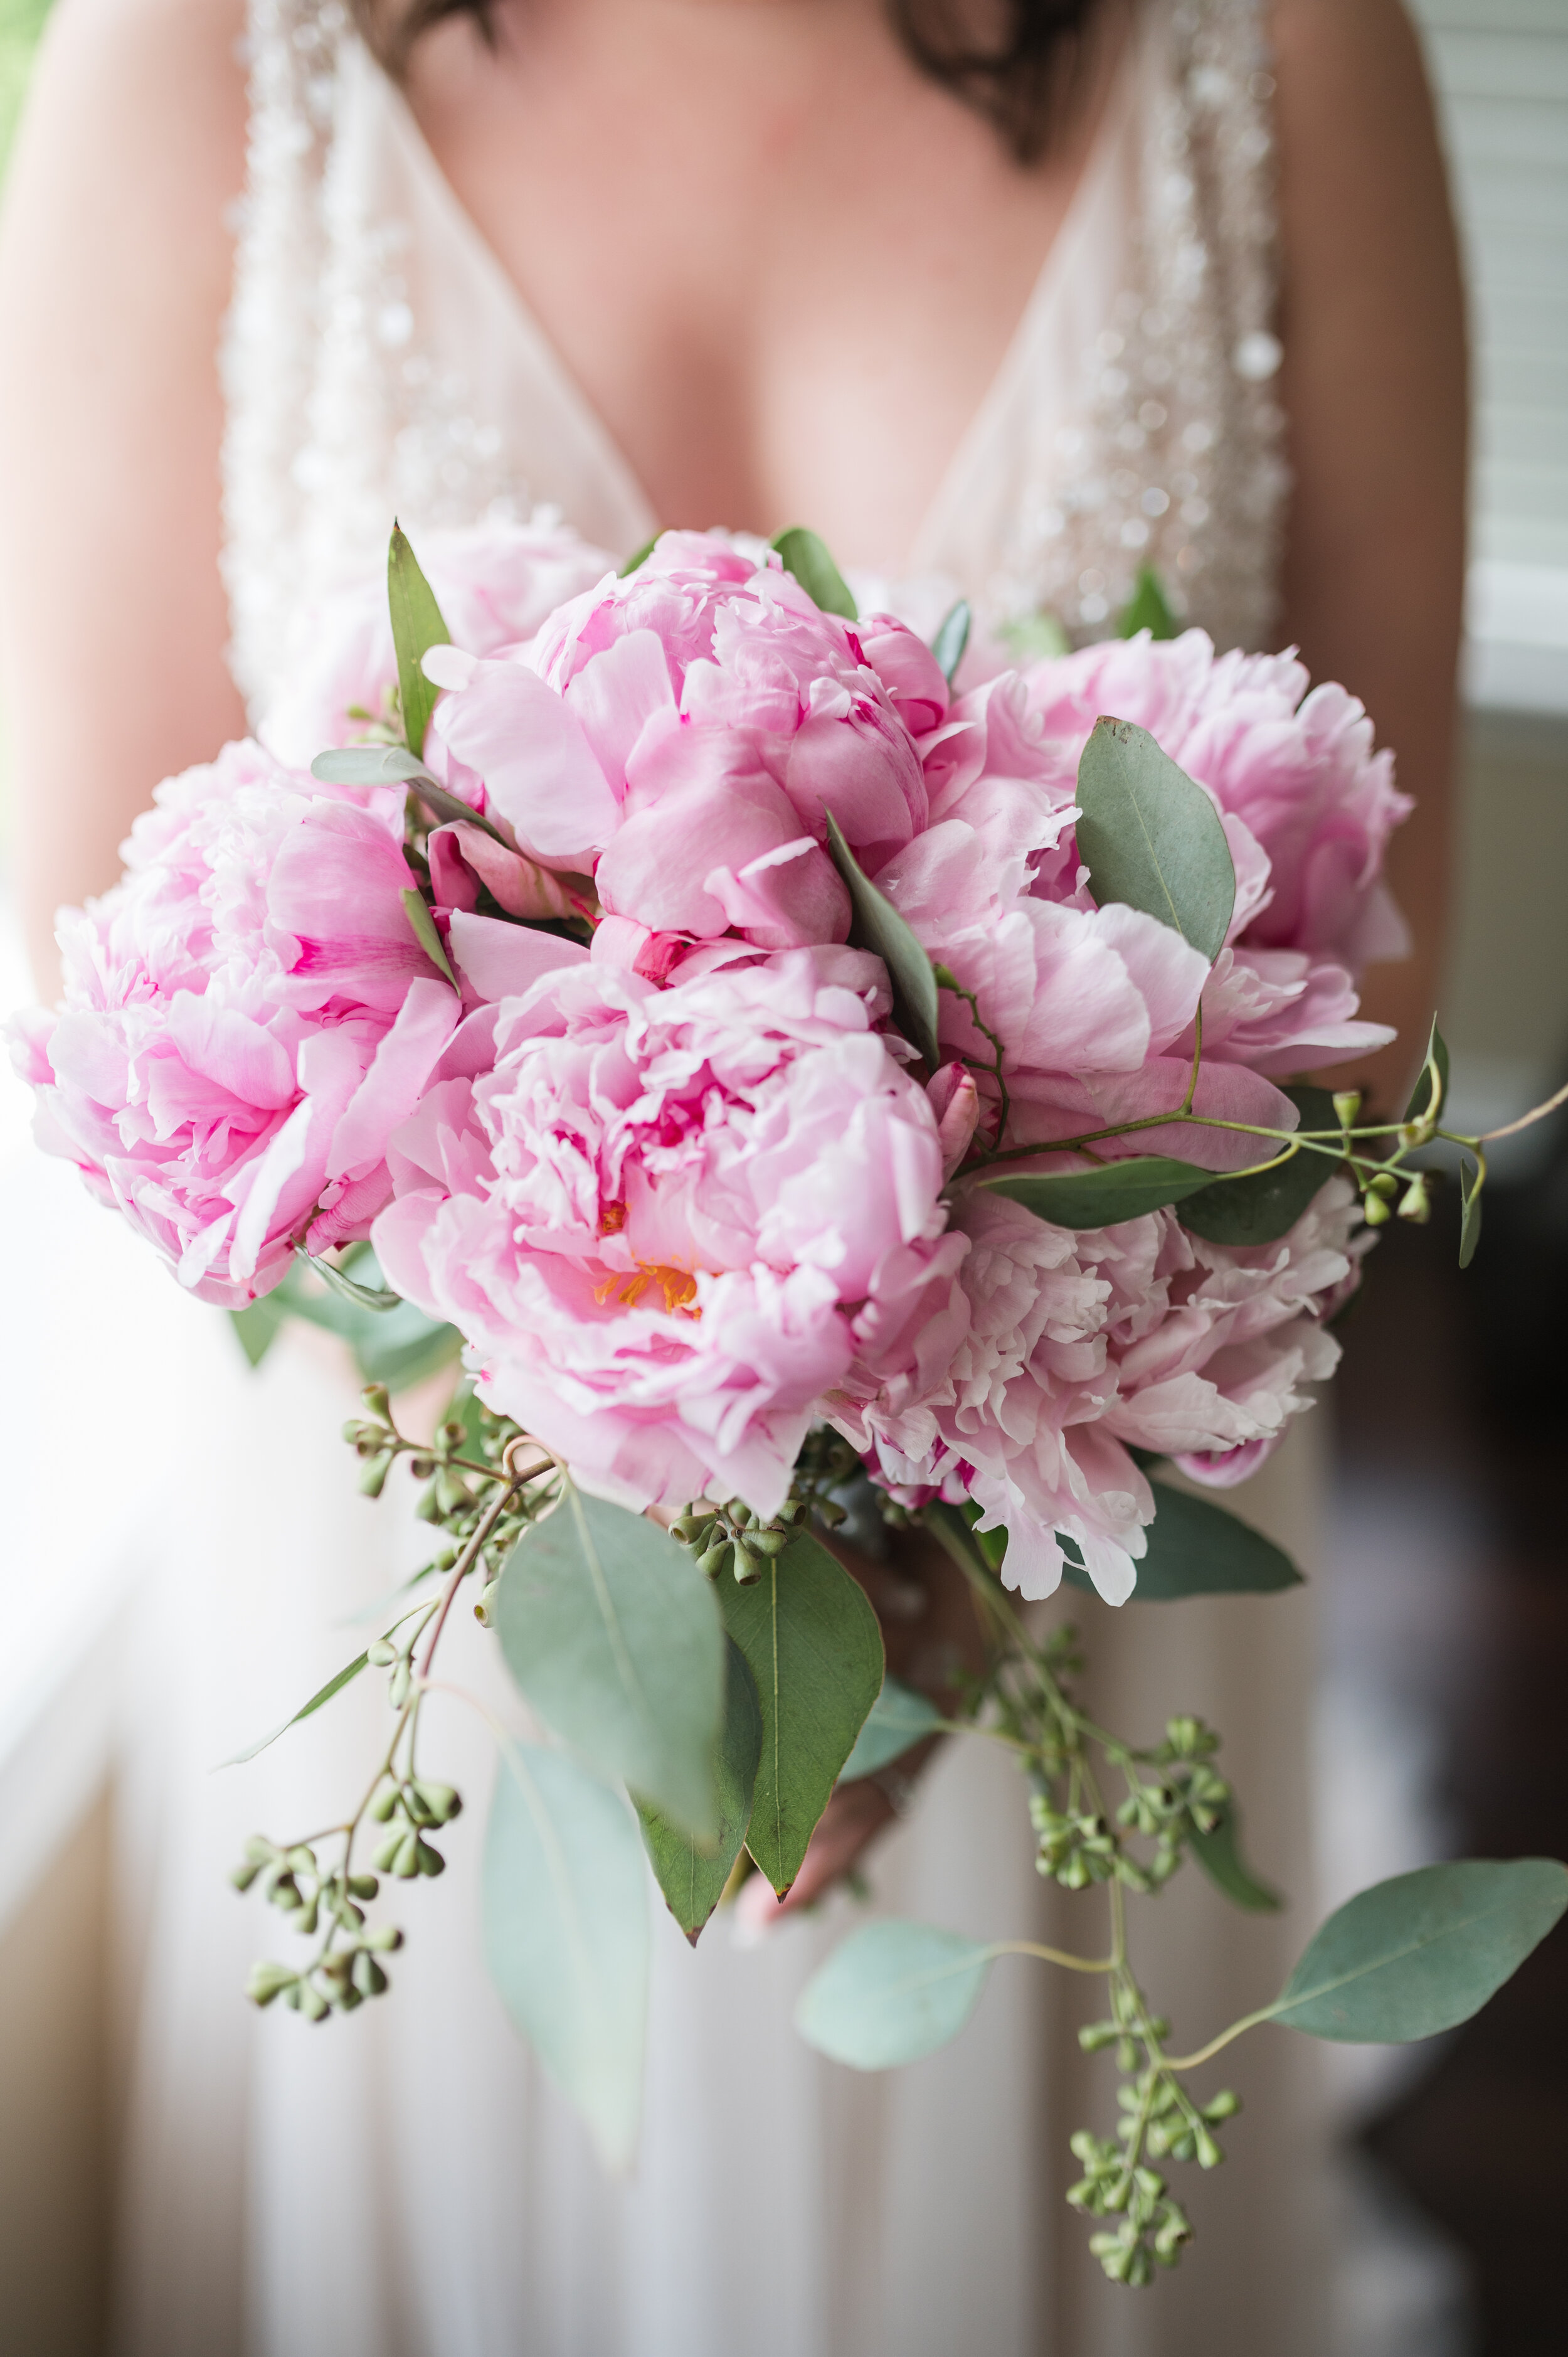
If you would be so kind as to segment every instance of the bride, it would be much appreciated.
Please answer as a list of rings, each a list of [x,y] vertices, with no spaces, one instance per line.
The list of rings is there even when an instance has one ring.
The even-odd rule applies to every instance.
[[[378,566],[394,511],[413,534],[547,509],[619,557],[667,523],[816,528],[847,570],[916,613],[961,589],[992,631],[1053,614],[1079,641],[1107,632],[1149,565],[1180,613],[1226,644],[1284,644],[1366,698],[1422,807],[1393,849],[1417,955],[1376,975],[1368,1012],[1423,1036],[1434,989],[1462,561],[1463,334],[1449,213],[1416,46],[1390,0],[59,0],[13,178],[1,269],[5,627],[21,889],[47,987],[52,910],[112,881],[117,844],[154,783],[255,722],[297,653],[293,619]],[[646,2128],[634,2180],[605,2184],[573,2119],[510,2034],[479,1970],[471,1905],[478,1809],[452,1844],[454,1875],[417,1914],[394,1998],[316,2037],[292,2017],[250,2017],[233,1994],[260,1929],[221,1887],[240,1839],[351,1779],[372,1736],[357,1690],[249,1770],[204,1773],[363,1641],[343,1634],[418,1557],[396,1513],[360,1506],[335,1437],[349,1381],[323,1342],[286,1340],[252,1378],[220,1320],[168,1294],[184,1384],[171,1408],[169,1489],[127,1659],[121,1773],[127,2094],[121,2179],[118,2346],[151,2357],[930,2357],[1323,2349],[1317,2101],[1301,2050],[1264,2040],[1239,2083],[1254,2098],[1182,2273],[1140,2302],[1102,2284],[1062,2202],[1068,2130],[1092,2111],[1062,1995],[1023,1967],[1003,1975],[961,2046],[893,2080],[854,2080],[794,2040],[789,2009],[848,1901],[739,1947],[719,1923],[693,1958],[671,1931],[657,1964]],[[1144,1726],[1192,1707],[1221,1725],[1256,1854],[1297,1902],[1277,1920],[1228,1918],[1208,1891],[1162,1901],[1177,2010],[1197,2031],[1258,2000],[1314,1916],[1305,1785],[1311,1604],[1302,1596],[1089,1619],[1101,1710]],[[867,1858],[878,1901],[961,1928],[1049,1937],[1016,1785],[972,1746],[938,1761],[908,1818]],[[1314,1435],[1301,1431],[1243,1501],[1310,1554]],[[795,1896],[821,1895],[891,1811],[880,1794],[827,1822]],[[484,1747],[455,1709],[445,1733],[456,1780],[480,1798]]]

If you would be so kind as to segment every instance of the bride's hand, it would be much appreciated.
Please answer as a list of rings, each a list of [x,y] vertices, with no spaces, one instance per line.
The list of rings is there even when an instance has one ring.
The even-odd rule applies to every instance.
[[[838,1541],[832,1550],[865,1588],[882,1626],[889,1674],[927,1696],[948,1716],[960,1705],[959,1675],[983,1672],[987,1658],[969,1583],[937,1542],[921,1530],[889,1534],[888,1553],[883,1560]],[[786,1915],[810,1906],[854,1868],[866,1848],[907,1806],[917,1778],[944,1739],[939,1735],[914,1747],[879,1773],[838,1785],[813,1834],[795,1882],[781,1902],[760,1873],[752,1875],[740,1889],[734,1909],[741,1933],[759,1934]]]

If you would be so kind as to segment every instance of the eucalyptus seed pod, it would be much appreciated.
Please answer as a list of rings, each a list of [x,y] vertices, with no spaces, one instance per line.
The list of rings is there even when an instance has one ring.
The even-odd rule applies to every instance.
[[[269,1884],[266,1892],[268,1901],[285,1912],[295,1912],[304,1902],[296,1882],[291,1874],[285,1872],[275,1877]]]
[[[1359,1091],[1335,1092],[1332,1102],[1336,1117],[1343,1131],[1348,1131],[1354,1125],[1361,1107],[1362,1096]]]
[[[404,1828],[400,1825],[382,1838],[372,1854],[372,1861],[379,1873],[393,1873],[406,1835]]]
[[[1431,1216],[1431,1202],[1425,1174],[1417,1172],[1398,1206],[1398,1216],[1403,1221],[1415,1224],[1427,1224]]]
[[[761,1577],[764,1566],[763,1558],[753,1554],[748,1546],[742,1542],[734,1551],[733,1569],[736,1585],[743,1587],[757,1584]]]
[[[384,1452],[368,1458],[360,1474],[358,1486],[361,1494],[371,1499],[379,1498],[382,1491],[393,1460],[392,1454]]]
[[[242,1893],[248,1890],[262,1870],[260,1865],[252,1862],[243,1862],[231,1870],[229,1879],[235,1889]]]
[[[412,1688],[412,1670],[408,1659],[403,1658],[398,1661],[389,1682],[389,1703],[394,1710],[401,1709],[407,1701]]]
[[[301,1935],[308,1938],[314,1936],[318,1924],[318,1901],[313,1898],[298,1913],[292,1928]]]
[[[493,1578],[484,1586],[474,1607],[474,1616],[480,1625],[489,1628],[493,1626],[493,1612],[500,1584],[499,1578]]]
[[[366,1933],[364,1943],[366,1947],[378,1953],[393,1953],[402,1946],[403,1938],[401,1929],[389,1925],[380,1925]]]
[[[367,1660],[370,1665],[376,1668],[390,1667],[398,1658],[396,1648],[384,1637],[373,1641],[367,1648]]]
[[[1378,1227],[1387,1222],[1391,1216],[1389,1204],[1381,1194],[1368,1193],[1363,1199],[1362,1207],[1363,1217],[1368,1226]]]
[[[361,1873],[349,1876],[348,1882],[348,1890],[354,1899],[365,1901],[371,1900],[377,1896],[379,1886],[377,1876],[370,1873]]]
[[[727,1509],[728,1519],[735,1529],[738,1531],[747,1530],[754,1519],[750,1509],[741,1501],[732,1501]]]
[[[434,1878],[445,1871],[446,1862],[444,1856],[424,1840],[416,1840],[415,1856],[416,1869],[419,1874]]]
[[[420,1871],[419,1856],[421,1846],[418,1835],[410,1829],[401,1835],[390,1869],[397,1878],[412,1878]]]
[[[331,2003],[344,2013],[349,2013],[358,2008],[363,2001],[362,1994],[349,1980],[333,1987],[331,1995]]]
[[[251,1969],[246,1986],[246,1996],[259,2007],[264,2007],[296,1983],[298,1976],[293,1969],[275,1962],[259,1961]]]
[[[326,2018],[330,2009],[329,2004],[311,1984],[303,1981],[298,1984],[299,1989],[298,2009],[305,2018],[315,2024]]]
[[[446,1824],[460,1813],[462,1803],[460,1794],[450,1785],[418,1781],[413,1787],[428,1815],[429,1823]]]
[[[1400,1181],[1391,1170],[1381,1169],[1376,1172],[1369,1183],[1369,1191],[1386,1200],[1391,1199],[1398,1191]]]
[[[712,1578],[719,1577],[728,1566],[733,1555],[733,1547],[727,1540],[718,1538],[714,1541],[698,1559],[697,1567],[705,1577]]]
[[[381,1786],[371,1803],[368,1813],[373,1821],[383,1824],[390,1820],[397,1807],[399,1799],[399,1790],[394,1782],[387,1781]]]
[[[789,1534],[779,1530],[761,1528],[749,1534],[746,1544],[751,1551],[766,1558],[774,1558],[782,1553],[789,1542]]]
[[[1208,2122],[1218,2124],[1236,2115],[1241,2109],[1241,2099],[1231,2090],[1222,2090],[1202,2107],[1202,2116]]]
[[[1206,2126],[1200,2126],[1192,2131],[1197,2158],[1200,2167],[1206,2170],[1211,2169],[1224,2160],[1224,2152]]]
[[[436,1469],[434,1458],[424,1452],[410,1457],[410,1469],[414,1479],[424,1481],[429,1481]]]
[[[382,1383],[371,1383],[362,1389],[360,1396],[368,1410],[383,1423],[390,1425],[391,1414],[389,1390]]]

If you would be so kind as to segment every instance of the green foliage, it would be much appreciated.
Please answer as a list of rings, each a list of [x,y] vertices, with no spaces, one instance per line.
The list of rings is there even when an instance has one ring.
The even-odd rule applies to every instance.
[[[293,1727],[306,1719],[333,1698],[365,1669],[369,1661],[369,1652],[363,1652],[330,1679],[303,1706],[264,1737],[221,1764],[225,1766],[242,1765],[257,1756]]]
[[[434,782],[421,758],[402,745],[368,744],[328,749],[317,754],[311,762],[311,774],[321,782],[367,787],[406,782]],[[446,798],[467,816],[477,819],[478,814],[451,796]]]
[[[1404,2043],[1446,2031],[1474,2015],[1538,1945],[1568,1908],[1568,1868],[1554,1859],[1530,1858],[1511,1861],[1460,1861],[1428,1867],[1380,1883],[1346,1902],[1315,1934],[1276,2004],[1263,2016],[1322,2039],[1348,2042]]]
[[[1147,564],[1139,571],[1132,597],[1117,618],[1114,635],[1128,640],[1145,629],[1155,641],[1175,639],[1180,627],[1166,599],[1157,569]]]
[[[416,888],[407,888],[400,896],[411,930],[420,947],[434,966],[456,990],[457,985],[446,952],[430,909],[422,894]]]
[[[426,729],[439,690],[426,678],[422,668],[423,657],[432,645],[450,643],[450,634],[437,603],[405,535],[394,523],[388,555],[388,594],[391,622],[397,661],[401,705],[405,739],[411,753],[422,758]]]
[[[1207,1833],[1194,1827],[1187,1836],[1192,1854],[1218,1889],[1233,1903],[1247,1911],[1262,1912],[1277,1911],[1283,1903],[1279,1895],[1249,1870],[1240,1854],[1238,1811],[1233,1802],[1227,1805],[1218,1822]]]
[[[650,1860],[672,1914],[693,1946],[719,1900],[746,1839],[762,1740],[762,1723],[754,1680],[745,1659],[732,1640],[726,1639],[725,1710],[715,1765],[719,1831],[716,1845],[703,1849],[652,1806],[634,1797]]]
[[[1449,1052],[1434,1015],[1431,1028],[1427,1051],[1404,1116],[1406,1124],[1434,1122],[1443,1109],[1448,1092],[1450,1067]]]
[[[399,1307],[402,1297],[384,1287],[369,1286],[355,1279],[343,1268],[322,1257],[306,1254],[312,1270],[327,1286],[329,1291],[356,1307],[379,1314],[388,1313]]]
[[[660,534],[656,533],[629,556],[618,571],[618,578],[628,578],[638,571],[657,546]]]
[[[624,2171],[634,2156],[640,2105],[650,1943],[644,1856],[632,1815],[620,1798],[566,1757],[533,1745],[508,1745],[503,1753],[489,1824],[483,1868],[484,1945],[490,1975],[512,2019],[584,2117],[607,2167]]]
[[[839,1774],[843,1783],[870,1776],[895,1760],[941,1726],[943,1717],[927,1698],[888,1675],[865,1721],[851,1753]]]
[[[1070,1229],[1094,1229],[1137,1218],[1211,1188],[1214,1174],[1184,1161],[1165,1157],[1134,1157],[1090,1169],[983,1178],[980,1182],[990,1190],[1019,1203],[1043,1220]]]
[[[1017,666],[1025,667],[1040,661],[1059,658],[1073,651],[1070,638],[1057,615],[1044,608],[1035,613],[1002,623],[998,633]]]
[[[1473,1259],[1480,1238],[1482,1210],[1481,1193],[1484,1173],[1477,1157],[1462,1153],[1460,1159],[1460,1182],[1462,1211],[1459,1263],[1461,1269],[1466,1268]]]
[[[1249,1175],[1221,1179],[1184,1200],[1178,1214],[1181,1225],[1208,1241],[1235,1247],[1259,1245],[1283,1238],[1343,1162],[1305,1147]],[[1283,1092],[1297,1107],[1303,1130],[1316,1131],[1334,1128],[1336,1120],[1331,1092],[1302,1085]]]
[[[843,1943],[808,1983],[796,2007],[795,2024],[809,2043],[835,2061],[864,2071],[886,2069],[918,2060],[949,2042],[964,2027],[978,1999],[996,1951],[959,1934],[897,1919],[873,1922]]]
[[[821,609],[854,622],[859,618],[856,604],[824,543],[815,533],[800,526],[783,530],[770,544],[782,559],[784,569],[795,578]]]
[[[949,611],[939,627],[931,644],[932,654],[950,687],[970,640],[972,619],[972,609],[967,600],[961,597]]]
[[[1077,842],[1097,904],[1120,903],[1145,911],[1177,931],[1211,963],[1223,946],[1234,907],[1236,876],[1220,820],[1208,796],[1164,752],[1146,730],[1119,719],[1099,719],[1079,762]]]
[[[714,1765],[725,1696],[724,1634],[714,1594],[685,1549],[649,1520],[567,1486],[558,1511],[525,1531],[505,1568],[490,1613],[512,1676],[542,1717],[601,1773],[626,1782],[701,1844],[715,1843],[721,1828]]]
[[[880,956],[887,969],[894,999],[894,1019],[934,1072],[940,1060],[938,1039],[939,991],[931,959],[910,927],[882,892],[864,875],[831,812],[826,814],[830,854],[849,891],[852,906],[851,942]]]
[[[756,1582],[744,1587],[728,1579],[718,1583],[725,1625],[751,1668],[762,1716],[763,1738],[746,1845],[754,1860],[781,1898],[794,1881],[811,1835],[883,1683],[885,1664],[880,1627],[862,1588],[818,1541],[803,1533],[767,1564]]]
[[[1275,1593],[1301,1583],[1301,1575],[1283,1550],[1226,1508],[1165,1483],[1155,1482],[1157,1512],[1147,1531],[1147,1552],[1138,1565],[1133,1600],[1167,1602],[1197,1595]],[[1069,1584],[1087,1589],[1092,1587],[1087,1573],[1070,1563],[1065,1576]]]
[[[349,1344],[362,1379],[395,1391],[414,1385],[455,1360],[460,1344],[455,1328],[428,1319],[413,1304],[390,1297],[395,1308],[373,1308],[328,1281],[325,1264],[297,1254],[288,1274],[274,1290],[230,1317],[252,1367],[259,1365],[289,1317],[296,1318],[338,1335]],[[347,1258],[347,1268],[379,1275],[369,1247],[356,1247]],[[380,1295],[381,1287],[355,1279],[358,1291]]]

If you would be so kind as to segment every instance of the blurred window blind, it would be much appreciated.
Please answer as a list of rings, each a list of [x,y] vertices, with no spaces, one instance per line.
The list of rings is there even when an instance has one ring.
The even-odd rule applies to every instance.
[[[1412,0],[1438,92],[1469,270],[1477,403],[1467,683],[1473,701],[1488,705],[1568,713],[1568,0]]]

